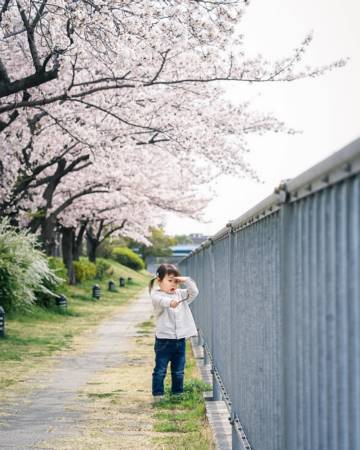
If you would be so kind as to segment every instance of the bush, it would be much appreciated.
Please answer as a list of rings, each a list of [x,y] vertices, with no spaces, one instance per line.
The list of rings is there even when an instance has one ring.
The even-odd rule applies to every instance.
[[[78,261],[74,261],[74,265],[75,277],[77,283],[82,283],[83,281],[95,278],[96,274],[96,265],[88,260],[82,259]]]
[[[105,239],[99,246],[96,251],[96,253],[97,257],[104,258],[111,258],[111,254],[113,249],[116,245],[111,242],[110,241],[109,239]]]
[[[110,270],[111,266],[106,260],[98,258],[96,262],[96,278],[101,280],[103,279],[105,275],[109,275]]]
[[[0,223],[0,298],[1,304],[7,312],[26,309],[35,302],[37,293],[44,293],[53,297],[54,293],[46,286],[57,286],[62,280],[57,277],[53,270],[50,269],[46,256],[39,250],[35,235],[30,234],[24,231],[17,231],[9,225],[8,219],[3,219]]]
[[[102,258],[112,258],[112,252],[114,248],[119,247],[127,247],[127,239],[123,237],[119,236],[115,238],[114,237],[105,239],[104,242],[103,240],[97,249],[96,252],[97,257]]]
[[[112,252],[112,258],[118,262],[130,268],[138,271],[144,269],[145,267],[144,261],[134,252],[128,248],[124,247],[115,247]]]
[[[63,294],[67,287],[67,270],[61,258],[57,257],[47,257],[49,268],[62,280],[55,284],[52,280],[43,280],[43,284],[48,290],[57,295]],[[49,307],[54,305],[54,296],[50,295],[46,292],[36,291],[36,303],[41,306],[45,307]]]

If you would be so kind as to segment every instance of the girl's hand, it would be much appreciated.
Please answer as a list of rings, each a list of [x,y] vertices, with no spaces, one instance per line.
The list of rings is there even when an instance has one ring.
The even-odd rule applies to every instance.
[[[174,300],[171,301],[170,306],[170,307],[175,308],[177,307],[180,302],[174,299]]]
[[[178,277],[174,277],[174,279],[175,279],[177,283],[182,283],[188,280],[189,277],[179,276]]]

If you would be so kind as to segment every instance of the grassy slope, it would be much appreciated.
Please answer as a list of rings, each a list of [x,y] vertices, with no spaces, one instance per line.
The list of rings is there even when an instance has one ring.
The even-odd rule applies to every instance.
[[[11,398],[11,391],[20,392],[24,380],[35,379],[39,368],[51,368],[51,363],[61,351],[78,351],[91,344],[92,335],[91,331],[104,319],[116,311],[148,283],[150,277],[146,271],[137,273],[113,261],[114,274],[110,277],[119,286],[118,280],[120,276],[133,278],[133,283],[125,288],[117,288],[117,292],[113,293],[107,290],[108,277],[100,283],[102,295],[98,302],[91,299],[91,288],[96,281],[88,281],[80,285],[69,288],[66,294],[70,303],[66,314],[36,308],[25,316],[7,320],[7,337],[0,340],[0,400]],[[128,411],[131,401],[130,397],[139,393],[131,390],[131,380],[144,389],[140,392],[146,396],[140,400],[146,419],[151,420],[153,429],[149,436],[144,436],[145,441],[152,439],[152,448],[204,450],[213,448],[211,433],[205,421],[205,409],[201,391],[209,388],[201,382],[188,342],[187,355],[185,394],[181,400],[171,398],[169,391],[169,374],[166,381],[167,389],[165,401],[152,406],[146,404],[153,362],[153,351],[149,352],[153,345],[152,339],[154,324],[151,320],[139,326],[137,342],[141,345],[141,363],[147,367],[147,377],[137,364],[131,363],[128,368],[123,365],[116,370],[114,392],[108,392],[112,381],[102,374],[97,383],[93,383],[94,390],[86,394],[92,401],[89,407],[94,406],[94,414],[99,412],[99,403],[102,402],[101,415],[95,423],[101,423],[99,430],[88,424],[82,435],[81,440],[87,450],[92,441],[103,442],[107,449],[116,448],[118,436],[114,437],[114,442],[104,442],[103,427],[103,409],[106,404],[114,419],[108,424],[110,428],[116,428],[119,422],[116,417],[121,399],[117,397],[123,392],[126,399],[126,417],[130,417],[130,425],[122,417],[120,421],[126,429],[132,427],[134,419]],[[69,445],[60,443],[51,447],[62,449]],[[139,404],[135,409],[135,416],[139,416]],[[121,380],[124,384],[120,390],[117,385]],[[83,448],[78,441],[75,448]],[[129,370],[129,380],[125,375]],[[135,363],[140,356],[136,354]],[[23,389],[27,391],[26,384]]]
[[[76,346],[76,339],[87,331],[93,329],[97,324],[110,315],[128,300],[147,285],[149,278],[147,271],[136,272],[115,262],[111,261],[114,272],[110,278],[119,286],[119,277],[132,278],[133,282],[124,288],[117,287],[117,292],[108,292],[107,287],[109,277],[105,277],[103,281],[89,280],[80,285],[68,287],[66,294],[69,306],[65,313],[61,313],[57,309],[47,310],[35,306],[29,313],[15,318],[6,320],[6,337],[0,340],[0,399],[5,395],[4,389],[18,384],[31,376],[33,371],[40,365],[50,363],[55,352],[70,350]],[[96,301],[91,298],[92,287],[96,282],[101,286],[101,299]]]

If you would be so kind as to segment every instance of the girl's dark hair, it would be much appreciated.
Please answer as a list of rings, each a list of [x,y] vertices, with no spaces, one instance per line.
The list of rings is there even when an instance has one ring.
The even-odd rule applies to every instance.
[[[166,274],[171,274],[177,276],[181,276],[181,274],[177,267],[173,264],[162,264],[157,268],[156,273],[156,277],[152,279],[149,283],[149,292],[150,294],[153,287],[154,282],[157,276],[161,281],[165,278]]]

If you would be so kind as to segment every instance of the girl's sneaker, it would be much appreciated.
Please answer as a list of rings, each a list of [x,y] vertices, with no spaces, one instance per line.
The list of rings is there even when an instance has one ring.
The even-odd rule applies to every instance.
[[[164,400],[164,395],[156,395],[154,396],[153,397],[153,403],[157,403],[163,400]]]

